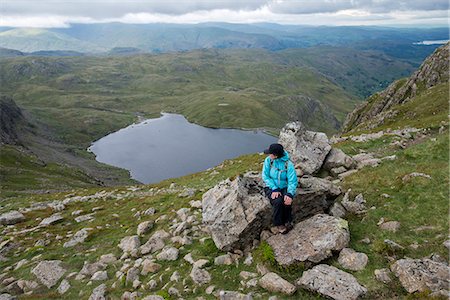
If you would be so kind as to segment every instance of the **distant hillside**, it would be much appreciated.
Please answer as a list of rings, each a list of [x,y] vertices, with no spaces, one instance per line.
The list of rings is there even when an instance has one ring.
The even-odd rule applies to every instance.
[[[68,50],[82,52],[99,52],[104,51],[108,48],[103,48],[97,45],[84,41],[79,40],[75,38],[65,34],[43,29],[28,28],[19,28],[17,29],[13,29],[6,31],[0,32],[0,46],[6,48],[18,50],[24,52],[44,51],[51,50]]]
[[[35,120],[28,112],[21,109],[12,98],[0,94],[0,167],[1,171],[0,178],[0,201],[5,198],[26,194],[65,190],[76,187],[89,187],[119,184],[131,184],[135,181],[127,179],[129,175],[127,171],[98,163],[91,157],[80,155],[69,145],[62,143],[60,138],[56,137],[51,128]]]
[[[229,48],[260,48],[274,51],[291,48],[303,48],[319,46],[331,46],[344,47],[362,50],[377,50],[393,57],[411,62],[417,65],[435,49],[437,45],[417,45],[413,43],[425,40],[439,40],[448,39],[449,32],[447,28],[398,28],[355,26],[340,26],[334,27],[320,26],[283,25],[266,23],[244,24],[214,23],[188,24],[137,24],[104,23],[100,24],[73,24],[67,28],[41,29],[26,29],[0,28],[0,47],[9,48],[27,52],[55,50],[69,50],[87,53],[104,53],[113,48],[124,48],[129,47],[136,48],[143,52],[160,53],[210,48],[220,49]]]
[[[449,42],[447,45],[440,47],[429,57],[425,60],[419,69],[411,77],[399,80],[393,83],[385,90],[372,96],[365,102],[359,105],[347,118],[343,127],[343,132],[369,130],[373,128],[382,126],[384,128],[397,124],[401,120],[405,123],[413,125],[422,122],[426,122],[429,127],[437,121],[445,120],[448,110],[448,106],[449,96],[448,92],[449,82]]]

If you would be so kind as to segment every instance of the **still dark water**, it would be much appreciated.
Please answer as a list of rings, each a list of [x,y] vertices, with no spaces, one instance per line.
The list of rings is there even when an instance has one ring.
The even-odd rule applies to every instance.
[[[138,124],[134,124],[106,136],[93,143],[89,148],[96,156],[97,161],[129,170],[132,178],[144,183],[154,183],[169,178],[177,177],[201,171],[219,164],[224,160],[236,157],[243,154],[261,152],[271,144],[277,142],[276,138],[262,132],[246,131],[234,129],[210,129],[189,122],[181,115],[164,113],[160,118],[147,120]]]

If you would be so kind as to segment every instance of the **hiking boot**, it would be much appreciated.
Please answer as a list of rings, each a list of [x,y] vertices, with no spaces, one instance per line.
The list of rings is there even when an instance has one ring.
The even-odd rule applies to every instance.
[[[284,234],[288,233],[289,231],[293,229],[293,224],[289,222],[290,223],[286,223],[285,226],[286,229],[285,232],[281,232]]]
[[[288,230],[285,225],[282,225],[278,226],[279,233],[284,234],[285,234],[289,231]]]

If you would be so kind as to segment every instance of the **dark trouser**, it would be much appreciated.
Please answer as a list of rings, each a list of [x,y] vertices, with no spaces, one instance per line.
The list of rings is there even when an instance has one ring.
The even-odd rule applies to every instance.
[[[274,199],[271,198],[272,190],[266,186],[264,189],[265,194],[269,199],[272,206],[272,221],[275,226],[283,225],[287,223],[292,222],[292,205],[284,205],[284,196],[287,192],[287,188],[283,188],[281,191],[281,196]]]

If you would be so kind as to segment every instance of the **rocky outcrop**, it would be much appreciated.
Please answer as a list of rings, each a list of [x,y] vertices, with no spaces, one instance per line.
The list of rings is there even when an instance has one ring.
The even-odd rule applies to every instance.
[[[243,176],[239,176],[232,180],[228,179],[220,183],[213,188],[204,193],[202,201],[202,216],[203,222],[207,227],[211,234],[214,242],[219,249],[226,251],[248,245],[252,243],[253,239],[257,238],[263,229],[269,226],[271,214],[271,207],[263,192],[259,173],[248,173]]]
[[[315,174],[322,166],[324,161],[331,149],[331,148],[328,138],[325,133],[309,131],[305,128],[303,124],[299,122],[291,122],[284,126],[280,133],[278,142],[283,145],[285,149],[290,155],[292,161],[301,174]]]
[[[435,50],[435,52],[424,61],[418,70],[410,77],[406,80],[400,80],[393,83],[385,90],[372,96],[365,102],[356,107],[354,111],[349,114],[346,119],[343,126],[343,132],[347,132],[354,128],[365,129],[369,129],[374,128],[384,122],[384,118],[388,117],[396,113],[391,110],[394,106],[407,102],[414,97],[423,89],[428,89],[438,84],[449,80],[449,42],[447,44]]]
[[[297,285],[308,290],[319,293],[332,299],[347,300],[357,299],[367,293],[367,289],[358,283],[358,282],[354,276],[332,266],[322,264],[316,266],[310,270],[304,271],[302,277],[297,281]]]
[[[403,287],[410,293],[429,290],[433,292],[437,292],[441,290],[446,290],[448,293],[450,281],[450,267],[443,263],[437,262],[427,258],[421,259],[413,259],[407,258],[398,260],[393,264],[391,266],[391,270],[399,279]]]
[[[16,104],[13,99],[2,95],[0,98],[0,144],[20,144],[18,133],[18,127],[25,119],[20,108]]]
[[[274,252],[276,261],[279,265],[286,266],[294,265],[300,263],[310,264],[319,262],[333,255],[333,251],[339,251],[346,247],[350,240],[350,236],[347,221],[323,214],[319,214],[310,218],[295,225],[293,229],[288,233],[284,235],[279,234],[272,236],[267,239],[267,243],[271,246]]]

